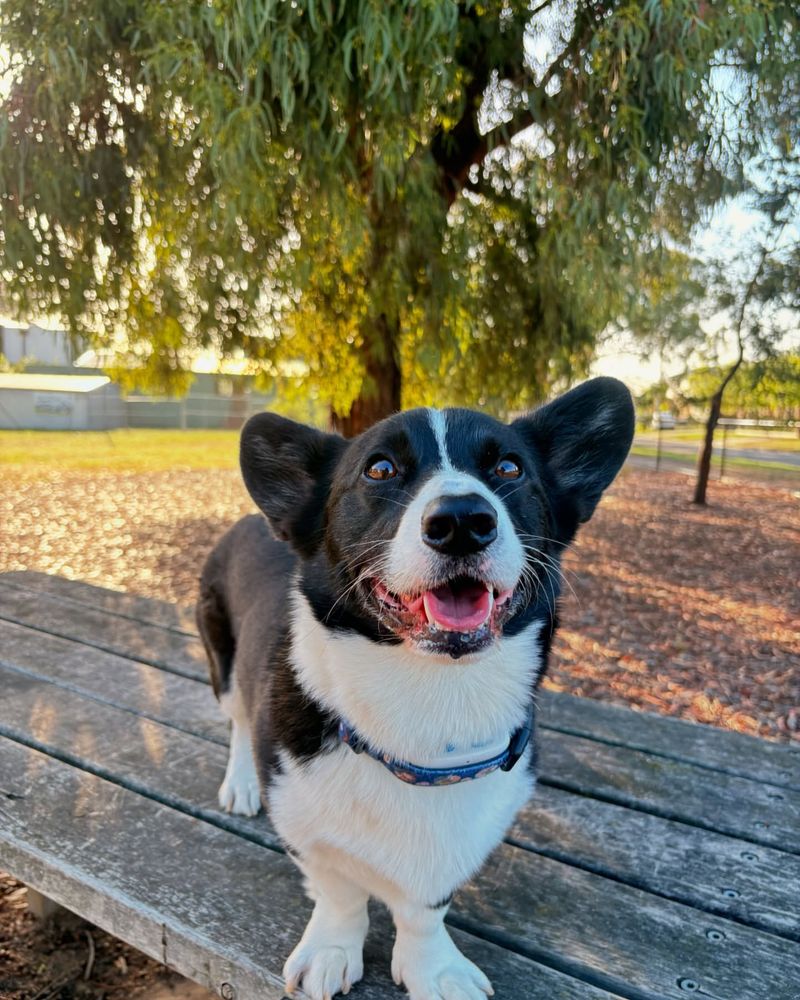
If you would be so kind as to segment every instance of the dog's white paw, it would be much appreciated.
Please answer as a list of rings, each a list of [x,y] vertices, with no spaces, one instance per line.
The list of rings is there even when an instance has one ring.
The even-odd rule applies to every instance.
[[[340,944],[316,945],[310,941],[301,940],[284,965],[283,973],[286,993],[290,995],[299,987],[313,1000],[330,1000],[339,993],[345,994],[363,977],[362,939],[357,942],[348,942]]]
[[[396,984],[405,986],[412,1000],[485,1000],[494,993],[491,983],[482,971],[460,952],[442,926],[434,936],[422,938],[399,933],[392,955],[392,975]]]
[[[249,772],[242,768],[229,768],[218,794],[219,805],[225,812],[247,816],[254,816],[258,814],[261,808],[260,791],[258,780],[254,771]]]

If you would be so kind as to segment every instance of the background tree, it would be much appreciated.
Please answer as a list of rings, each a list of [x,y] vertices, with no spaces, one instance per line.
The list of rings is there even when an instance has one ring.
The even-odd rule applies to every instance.
[[[729,3],[544,0],[532,11],[529,2],[335,3],[331,0],[211,0],[205,4],[84,0],[77,4],[1,0],[0,34],[8,52],[0,133],[0,270],[5,308],[19,315],[54,314],[72,331],[114,348],[153,385],[185,385],[184,372],[192,350],[240,351],[285,393],[302,392],[329,402],[342,430],[352,433],[404,402],[457,400],[497,407],[524,406],[587,366],[597,332],[627,309],[642,261],[666,237],[681,240],[710,204],[745,183],[740,165],[761,149],[781,150],[783,116],[794,95],[780,82],[796,61],[800,16],[793,2],[733,0]]]
[[[750,419],[769,418],[785,421],[800,421],[800,354],[785,352],[766,357],[754,362],[744,362],[726,388],[726,408],[737,417]],[[689,400],[709,400],[726,374],[719,366],[698,368],[689,374],[683,395]]]
[[[766,222],[758,239],[740,248],[737,254],[702,261],[674,251],[663,257],[659,268],[641,285],[636,305],[631,311],[633,327],[641,351],[651,356],[657,352],[668,357],[674,372],[670,378],[683,402],[707,405],[704,438],[699,452],[693,502],[705,505],[716,429],[727,390],[746,374],[760,378],[771,372],[774,390],[779,388],[774,379],[792,379],[792,354],[780,354],[781,346],[798,324],[798,315],[787,309],[782,289],[794,244],[783,241],[784,225],[775,228]]]
[[[717,307],[727,321],[722,326],[723,334],[733,332],[735,343],[735,359],[728,365],[710,398],[703,442],[699,453],[693,503],[705,505],[712,458],[714,434],[721,414],[723,398],[727,388],[745,360],[745,352],[749,342],[760,353],[768,351],[771,345],[782,333],[772,317],[765,317],[761,310],[771,297],[765,293],[764,272],[771,253],[764,246],[758,255],[751,277],[738,285],[731,279],[727,262],[717,269],[716,280],[711,297],[711,308],[716,314],[712,321],[719,315]]]

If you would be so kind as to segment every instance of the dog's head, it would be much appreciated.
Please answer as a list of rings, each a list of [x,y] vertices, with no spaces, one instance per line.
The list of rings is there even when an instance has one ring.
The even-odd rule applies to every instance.
[[[489,648],[502,634],[515,634],[533,620],[554,615],[561,552],[593,510],[625,459],[633,436],[634,416],[630,393],[618,380],[598,377],[509,425],[466,409],[418,409],[390,416],[350,442],[267,412],[253,417],[243,429],[240,461],[245,483],[278,537],[289,541],[304,562],[301,584],[318,618],[330,627],[355,630],[381,641],[408,644],[423,653],[457,658]]]

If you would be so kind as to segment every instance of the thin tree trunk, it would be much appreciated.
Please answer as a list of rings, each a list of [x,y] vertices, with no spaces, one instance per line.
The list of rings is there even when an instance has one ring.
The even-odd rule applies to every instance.
[[[738,353],[737,359],[712,397],[709,415],[707,420],[703,446],[698,458],[697,475],[693,503],[699,505],[705,505],[713,448],[714,433],[720,417],[723,397],[725,390],[743,362],[744,354],[744,342],[742,332],[747,308],[771,251],[766,247],[762,247],[758,266],[746,290],[740,305],[736,330]],[[775,240],[776,246],[784,228],[785,223]]]
[[[380,315],[375,322],[372,342],[367,345],[366,372],[362,392],[352,405],[348,414],[342,417],[331,412],[331,427],[346,437],[354,437],[385,417],[399,410],[401,406],[401,373],[397,357],[399,330],[396,324],[391,324],[385,315]]]
[[[723,397],[725,390],[743,362],[744,348],[741,336],[741,321],[737,332],[739,348],[737,359],[712,397],[709,415],[707,419],[703,446],[698,458],[697,475],[693,503],[699,505],[705,505],[713,451],[713,444],[714,434],[720,417]]]
[[[715,430],[720,416],[723,392],[728,380],[726,379],[724,385],[719,388],[712,398],[709,414],[706,423],[704,441],[698,460],[697,473],[693,503],[700,505],[706,505],[707,484],[709,480],[713,450],[713,442]]]

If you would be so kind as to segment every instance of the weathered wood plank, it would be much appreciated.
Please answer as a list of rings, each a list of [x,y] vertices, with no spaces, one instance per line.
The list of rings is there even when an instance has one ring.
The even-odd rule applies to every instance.
[[[796,1000],[800,944],[766,934],[599,877],[503,843],[479,877],[458,894],[452,921],[465,929],[480,927],[490,939],[567,971],[579,969],[595,983],[633,997],[684,1000],[687,993],[724,1000]]]
[[[48,897],[29,886],[26,886],[26,902],[28,911],[42,923],[58,920],[59,917],[70,912]]]
[[[509,832],[509,842],[673,900],[771,932],[800,941],[800,857],[652,815],[541,785]]]
[[[227,747],[110,705],[89,700],[84,695],[0,664],[0,735],[13,739],[138,792],[274,849],[280,849],[279,841],[264,815],[254,818],[230,815],[219,810],[216,794],[225,772]]]
[[[280,975],[281,964],[299,936],[310,911],[294,867],[288,858],[8,740],[0,740],[0,773],[4,774],[5,797],[0,800],[0,863],[16,877],[184,975],[215,991],[225,982],[234,987],[237,1000],[278,1000],[282,995]],[[610,994],[467,934],[455,932],[460,947],[490,974],[499,998],[538,1000],[613,1000]],[[374,921],[369,948],[371,958],[364,983],[353,993],[371,1000],[396,1000],[398,992],[388,976],[391,936],[385,916],[379,913]]]
[[[791,851],[800,850],[800,794],[687,764],[550,730],[541,732],[540,774],[543,781],[580,794],[592,796],[764,845]],[[223,743],[227,738],[226,726],[216,709],[209,687],[147,665],[25,628],[0,622],[0,647],[3,662],[23,668],[93,697],[146,715],[151,718]]]
[[[617,745],[643,750],[677,760],[800,791],[800,746],[779,744],[699,723],[624,708],[593,700],[545,690],[540,693],[540,724],[544,727]]]
[[[654,817],[542,786],[510,832],[513,843],[677,901],[800,940],[800,858]],[[227,752],[223,747],[106,705],[89,702],[78,694],[0,667],[0,688],[5,694],[0,706],[0,734],[8,735],[182,810],[273,848],[279,843],[265,818],[230,817],[217,809],[215,793],[224,773]]]
[[[544,727],[608,743],[643,750],[672,759],[800,791],[800,747],[773,743],[718,728],[619,707],[592,700],[544,690],[540,694],[540,724]],[[206,677],[201,647],[192,645],[188,637],[196,634],[191,608],[180,608],[169,603],[46,574],[25,571],[0,575],[0,581],[33,592],[44,593],[148,624],[181,628],[187,635],[187,642],[178,658],[172,662],[169,650],[152,650],[145,656],[184,672],[188,655],[190,672],[205,681]],[[113,624],[93,618],[91,623],[83,620],[79,630],[86,640],[105,646]],[[95,633],[89,625],[99,625]]]
[[[543,781],[566,790],[642,810],[786,851],[800,853],[800,793],[742,778],[622,747],[612,746],[550,730],[540,734],[540,775]]]
[[[22,626],[0,621],[0,662],[10,668],[18,667],[40,677],[79,692],[92,699],[118,706],[221,743],[227,743],[227,727],[218,710],[209,685],[73,641],[53,636]]]
[[[197,635],[193,607],[176,604],[123,591],[119,591],[81,581],[72,580],[56,575],[29,570],[0,573],[0,583],[5,584],[36,593],[44,593],[72,603],[76,603],[146,623],[180,631],[192,635]]]
[[[0,619],[28,626],[53,635],[73,639],[102,650],[125,656],[191,677],[207,680],[207,668],[205,656],[201,643],[194,637],[164,628],[132,620],[81,604],[64,602],[60,597],[29,591],[10,585],[4,585],[0,580]]]

